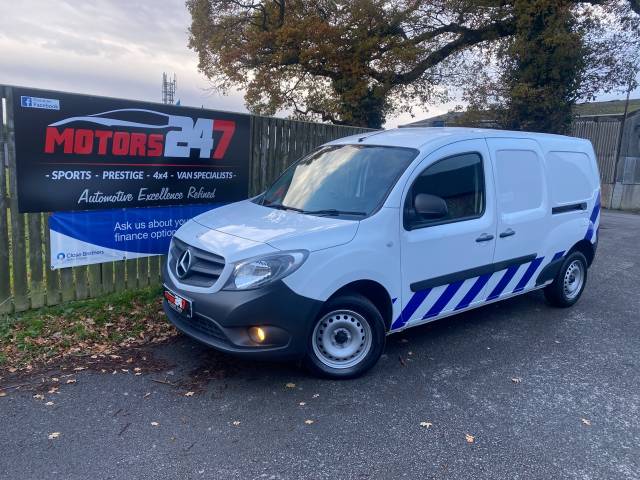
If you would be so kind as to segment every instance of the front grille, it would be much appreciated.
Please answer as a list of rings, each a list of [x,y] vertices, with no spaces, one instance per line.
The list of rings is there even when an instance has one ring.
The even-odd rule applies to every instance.
[[[193,317],[189,318],[181,316],[181,320],[190,327],[208,336],[225,343],[229,343],[228,339],[219,326],[215,323],[206,318],[200,316],[194,313]]]
[[[172,245],[170,255],[170,267],[172,271],[180,280],[180,282],[190,285],[201,287],[210,287],[217,281],[221,274],[225,265],[225,261],[223,257],[189,245],[178,238],[174,237],[172,241]],[[181,278],[176,269],[178,261],[188,248],[192,254],[191,265],[186,275]]]

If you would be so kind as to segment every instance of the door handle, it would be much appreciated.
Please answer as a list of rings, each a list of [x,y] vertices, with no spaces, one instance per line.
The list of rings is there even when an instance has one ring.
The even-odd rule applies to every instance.
[[[484,242],[489,241],[494,239],[494,236],[490,234],[484,233],[481,236],[476,239],[476,242]]]
[[[504,238],[515,235],[516,232],[513,229],[509,228],[503,232],[502,231],[499,235],[500,238]]]

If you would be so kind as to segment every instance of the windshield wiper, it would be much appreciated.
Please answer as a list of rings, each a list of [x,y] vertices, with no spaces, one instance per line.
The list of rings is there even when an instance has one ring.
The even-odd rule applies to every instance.
[[[346,211],[335,209],[323,209],[321,210],[316,210],[312,211],[304,210],[300,213],[316,215],[327,215],[331,216],[344,215],[367,216],[367,212],[355,211]]]
[[[288,210],[297,212],[305,214],[316,215],[324,215],[331,216],[346,215],[363,216],[367,216],[367,212],[355,211],[346,211],[335,209],[306,210],[281,204],[269,204],[263,206],[280,210]]]
[[[289,210],[298,212],[303,213],[308,213],[301,209],[284,205],[280,204],[270,204],[266,205],[263,205],[269,208],[272,208],[280,210]]]

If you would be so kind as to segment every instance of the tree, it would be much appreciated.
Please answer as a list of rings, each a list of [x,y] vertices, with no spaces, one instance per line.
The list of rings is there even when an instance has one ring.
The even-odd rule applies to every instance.
[[[485,77],[472,88],[467,90],[467,99],[472,106],[462,121],[472,124],[489,119],[504,128],[556,133],[568,133],[573,117],[573,106],[580,100],[592,100],[597,93],[609,91],[628,84],[638,73],[640,41],[637,11],[640,7],[638,0],[578,2],[567,0],[513,0],[516,31],[513,36],[503,41],[502,47],[497,49],[496,61],[500,66],[496,81]]]
[[[245,100],[249,109],[259,114],[272,114],[281,109],[291,109],[299,116],[311,116],[335,123],[381,128],[387,115],[416,103],[425,104],[446,98],[446,79],[466,62],[465,50],[514,34],[510,9],[498,0],[473,1],[469,0],[188,0],[187,5],[192,17],[189,45],[199,54],[199,68],[212,82],[214,87],[224,91],[232,87],[243,87],[246,92]]]
[[[465,97],[476,110],[492,111],[503,126],[561,132],[569,124],[572,105],[579,99],[591,98],[595,92],[620,86],[623,69],[629,70],[634,62],[622,61],[621,43],[635,44],[607,31],[613,25],[619,34],[636,21],[640,0],[232,0],[186,0],[192,18],[189,46],[199,54],[199,68],[217,89],[244,88],[247,107],[257,114],[274,114],[277,110],[290,109],[296,117],[314,118],[335,123],[380,128],[388,115],[419,105],[433,104],[448,98],[450,89],[467,91]]]

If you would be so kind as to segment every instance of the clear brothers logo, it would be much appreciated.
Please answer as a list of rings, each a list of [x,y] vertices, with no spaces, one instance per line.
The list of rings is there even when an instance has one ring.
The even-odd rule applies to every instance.
[[[50,154],[58,153],[101,156],[162,157],[190,158],[192,148],[199,151],[200,159],[211,158],[218,160],[223,159],[235,132],[236,125],[235,121],[198,118],[194,121],[191,117],[172,115],[145,109],[120,109],[96,114],[69,118],[52,123],[47,127],[44,152]],[[214,149],[214,131],[222,134]],[[155,130],[159,133],[144,133],[134,129]],[[88,123],[97,126],[94,128],[79,127]],[[147,123],[139,122],[142,117]]]
[[[89,257],[90,256],[102,255],[105,253],[104,250],[92,250],[90,251],[71,252],[63,253],[65,252],[60,252],[56,255],[56,259],[61,262],[68,261],[66,262],[72,261],[77,258]]]

